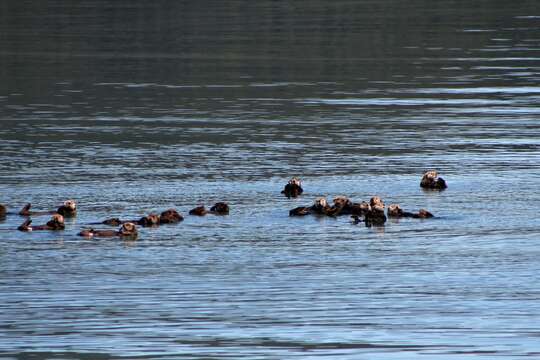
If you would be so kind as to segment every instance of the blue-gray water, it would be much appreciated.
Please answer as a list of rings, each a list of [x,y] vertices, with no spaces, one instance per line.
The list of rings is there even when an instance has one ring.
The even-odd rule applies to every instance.
[[[297,358],[378,359],[540,358],[540,120],[540,8],[537,1],[395,1],[225,2],[60,1],[12,1],[0,5],[0,201],[14,211],[31,201],[36,209],[51,209],[70,197],[79,203],[79,216],[62,232],[16,232],[22,218],[12,215],[0,223],[0,359],[142,358],[269,359]],[[398,202],[407,210],[430,209],[437,219],[389,221],[383,229],[352,225],[349,218],[288,218],[288,209],[311,203],[316,196],[347,195],[358,202],[379,194],[387,204]],[[85,224],[114,216],[130,218],[176,206],[187,218],[181,224],[141,230],[138,241],[90,240],[75,236]],[[423,192],[418,185],[423,170],[437,168],[450,186],[444,193]],[[226,200],[232,208],[229,216],[188,217],[189,208]],[[279,192],[292,175],[303,178],[305,194],[290,201]],[[45,216],[32,219],[37,225],[48,220]]]

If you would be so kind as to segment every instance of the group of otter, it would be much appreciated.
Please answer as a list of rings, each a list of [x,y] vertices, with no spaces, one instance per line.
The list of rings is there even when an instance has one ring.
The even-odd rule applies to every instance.
[[[362,222],[367,226],[381,226],[386,222],[385,205],[381,198],[377,196],[372,197],[369,202],[354,203],[344,195],[333,198],[333,205],[328,204],[326,198],[317,198],[312,206],[297,207],[289,211],[290,216],[320,215],[334,217],[342,215],[351,215],[355,224]],[[150,214],[137,220],[122,220],[118,218],[111,218],[92,225],[99,224],[113,226],[120,226],[118,230],[98,229],[89,228],[82,231],[77,235],[87,237],[124,237],[137,238],[137,226],[148,227],[177,223],[184,219],[182,215],[174,209],[169,209],[159,214]],[[65,230],[64,218],[77,216],[77,207],[75,201],[68,200],[55,211],[31,211],[31,204],[27,204],[18,214],[25,217],[52,214],[51,219],[44,225],[32,225],[32,221],[29,217],[17,229],[21,231],[50,230]],[[447,186],[445,180],[439,177],[436,171],[432,170],[424,173],[420,185],[423,189],[438,190],[444,190]],[[388,205],[387,213],[388,217],[430,218],[434,216],[426,209],[421,209],[416,213],[406,212],[397,204]],[[208,210],[203,206],[199,206],[189,211],[189,215],[202,216],[207,214],[222,215],[229,215],[229,207],[227,203],[218,202]],[[301,182],[298,178],[292,178],[281,192],[289,198],[296,198],[303,193]],[[5,219],[7,212],[6,207],[0,204],[0,220]]]
[[[385,204],[379,196],[372,197],[369,202],[353,203],[350,199],[345,196],[338,196],[333,199],[333,205],[329,205],[325,197],[315,199],[314,204],[310,206],[303,206],[292,209],[289,213],[290,216],[305,216],[311,214],[329,216],[333,217],[343,215],[351,215],[355,224],[362,222],[369,227],[374,225],[379,226],[384,225],[387,219],[385,212]],[[432,190],[443,190],[447,188],[445,180],[439,176],[435,170],[431,170],[424,173],[420,185],[422,188]],[[430,218],[434,215],[424,209],[420,209],[417,213],[413,213],[405,211],[397,204],[392,204],[388,206],[387,213],[388,217],[399,218],[407,217],[414,218]],[[298,178],[292,178],[285,187],[282,193],[289,198],[298,196],[303,193],[301,182]]]

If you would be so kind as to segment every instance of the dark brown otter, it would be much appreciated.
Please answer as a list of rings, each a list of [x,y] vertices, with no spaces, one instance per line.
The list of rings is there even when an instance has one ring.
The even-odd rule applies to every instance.
[[[311,212],[311,207],[298,207],[289,211],[289,216],[305,216],[310,214]]]
[[[7,209],[5,205],[1,204],[0,205],[0,220],[4,220],[6,217]]]
[[[228,215],[230,210],[228,204],[224,202],[217,202],[210,208],[210,212],[217,215]]]
[[[183,216],[178,213],[175,209],[169,209],[161,213],[159,222],[160,224],[164,224],[177,223],[184,220]]]
[[[447,188],[447,185],[444,179],[439,177],[437,171],[433,170],[429,170],[431,171],[426,171],[423,176],[421,181],[420,186],[425,189],[438,190],[443,190]]]
[[[389,217],[400,218],[400,217],[421,218],[429,218],[433,217],[433,214],[432,214],[428,211],[424,209],[420,209],[418,213],[413,213],[405,211],[397,204],[392,204],[388,206],[388,208],[387,213]]]
[[[326,198],[322,197],[318,198],[316,198],[313,205],[312,205],[310,209],[310,213],[312,213],[320,215],[326,215],[329,208]]]
[[[57,209],[57,213],[58,213],[65,217],[75,217],[77,213],[77,209],[76,202],[73,200],[68,200],[64,202],[62,206],[61,206]]]
[[[19,213],[19,215],[24,216],[36,216],[40,215],[53,214],[57,213],[65,217],[72,217],[76,216],[76,205],[75,201],[71,200],[67,200],[55,211],[30,211],[32,205],[29,203],[24,206]]]
[[[300,179],[293,177],[285,186],[281,193],[288,197],[289,198],[295,198],[302,194],[303,192]]]
[[[79,236],[90,237],[123,237],[136,238],[138,234],[137,229],[135,224],[129,222],[122,224],[119,230],[104,230],[86,229],[82,231],[78,234]]]
[[[180,214],[179,214],[173,209],[171,209],[166,211],[161,215],[164,216],[163,221],[161,220],[161,216],[156,214],[150,214],[141,218],[137,220],[122,220],[118,218],[113,218],[107,219],[100,223],[101,224],[112,226],[118,226],[122,224],[129,223],[134,223],[143,227],[150,227],[157,226],[162,223],[174,223],[183,220]],[[175,220],[179,216],[181,220]],[[171,212],[172,211],[176,212],[176,215]]]
[[[205,207],[206,206],[202,205],[190,210],[189,213],[190,215],[203,216],[207,214],[208,212]]]
[[[28,219],[19,226],[17,230],[23,231],[46,230],[65,230],[64,217],[59,214],[54,214],[48,222],[45,225],[31,226],[32,220]]]
[[[367,227],[376,226],[383,226],[387,219],[384,213],[384,209],[385,207],[384,203],[380,197],[375,196],[370,199],[370,208],[364,216],[364,222]]]
[[[149,227],[158,226],[160,223],[160,216],[156,214],[150,214],[148,215],[140,218],[136,223],[144,227]]]

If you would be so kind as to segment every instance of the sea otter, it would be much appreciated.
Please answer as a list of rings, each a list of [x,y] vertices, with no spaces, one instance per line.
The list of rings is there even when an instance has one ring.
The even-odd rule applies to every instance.
[[[301,186],[301,180],[295,177],[293,177],[285,186],[281,193],[288,197],[289,198],[295,198],[302,194],[303,190]]]
[[[26,204],[19,213],[19,215],[24,216],[33,216],[51,214],[57,213],[65,217],[72,217],[76,216],[77,211],[76,210],[76,202],[73,200],[67,200],[55,211],[30,211],[31,203]]]
[[[426,171],[423,176],[420,183],[420,186],[425,189],[438,190],[443,190],[447,188],[447,185],[444,179],[439,177],[437,171],[433,170],[429,170],[431,171]]]
[[[0,220],[4,220],[6,217],[7,209],[5,205],[1,204],[0,205]]]
[[[206,209],[204,205],[200,205],[202,206],[199,206],[190,210],[189,213],[190,215],[203,216],[209,213],[208,212]]]
[[[162,212],[159,218],[159,223],[162,224],[166,224],[177,223],[184,220],[183,216],[178,213],[175,209],[169,209],[163,212]]]
[[[44,230],[65,230],[64,217],[59,214],[54,214],[48,222],[45,225],[31,226],[32,220],[28,219],[19,226],[17,230],[29,232],[27,231]]]
[[[173,208],[164,212],[161,216],[156,214],[151,214],[144,216],[137,220],[122,220],[119,218],[113,218],[107,219],[98,224],[102,224],[112,226],[118,226],[122,224],[129,223],[133,223],[139,225],[143,227],[150,227],[157,226],[162,223],[174,223],[183,220],[180,214],[177,213]],[[163,221],[160,219],[163,215]],[[176,216],[173,212],[172,211],[176,212]],[[179,220],[174,221],[178,218]]]
[[[217,202],[210,208],[210,212],[217,215],[228,215],[230,210],[228,204],[224,202]]]
[[[366,227],[370,227],[373,225],[378,226],[383,226],[387,219],[384,213],[384,209],[385,207],[384,203],[380,197],[375,196],[370,199],[370,208],[364,216],[364,220]]]
[[[79,236],[90,237],[123,237],[136,238],[138,234],[137,229],[135,224],[128,222],[121,225],[120,230],[104,230],[86,229],[82,231],[78,234]]]
[[[421,218],[429,218],[433,217],[433,214],[428,211],[424,209],[420,209],[418,213],[414,213],[403,211],[401,207],[397,204],[392,204],[388,206],[388,208],[387,213],[389,217],[393,217],[398,218],[402,217]]]

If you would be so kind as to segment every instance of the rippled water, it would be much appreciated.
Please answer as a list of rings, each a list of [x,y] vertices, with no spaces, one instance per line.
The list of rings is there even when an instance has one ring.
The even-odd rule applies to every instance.
[[[23,218],[11,214],[0,225],[0,359],[215,358],[263,358],[324,357],[340,359],[375,359],[540,357],[540,227],[537,217],[540,200],[540,55],[540,9],[535,1],[506,2],[352,1],[294,3],[269,1],[181,2],[165,5],[135,1],[55,2],[6,1],[0,13],[0,200],[14,213],[28,201],[37,209],[52,209],[68,197],[78,200],[79,214],[63,232],[15,232]],[[288,209],[313,202],[314,197],[345,195],[359,202],[376,194],[411,211],[425,206],[438,217],[431,220],[390,220],[383,229],[352,225],[349,218],[288,218]],[[181,224],[141,230],[138,241],[86,240],[75,235],[87,224],[115,216],[132,218],[174,206],[187,217]],[[450,186],[444,193],[424,192],[418,185],[423,170],[437,167]],[[188,217],[189,208],[226,200],[232,208],[229,216]],[[305,194],[288,201],[279,191],[292,175],[303,178]],[[44,215],[33,219],[37,225],[48,220]]]

